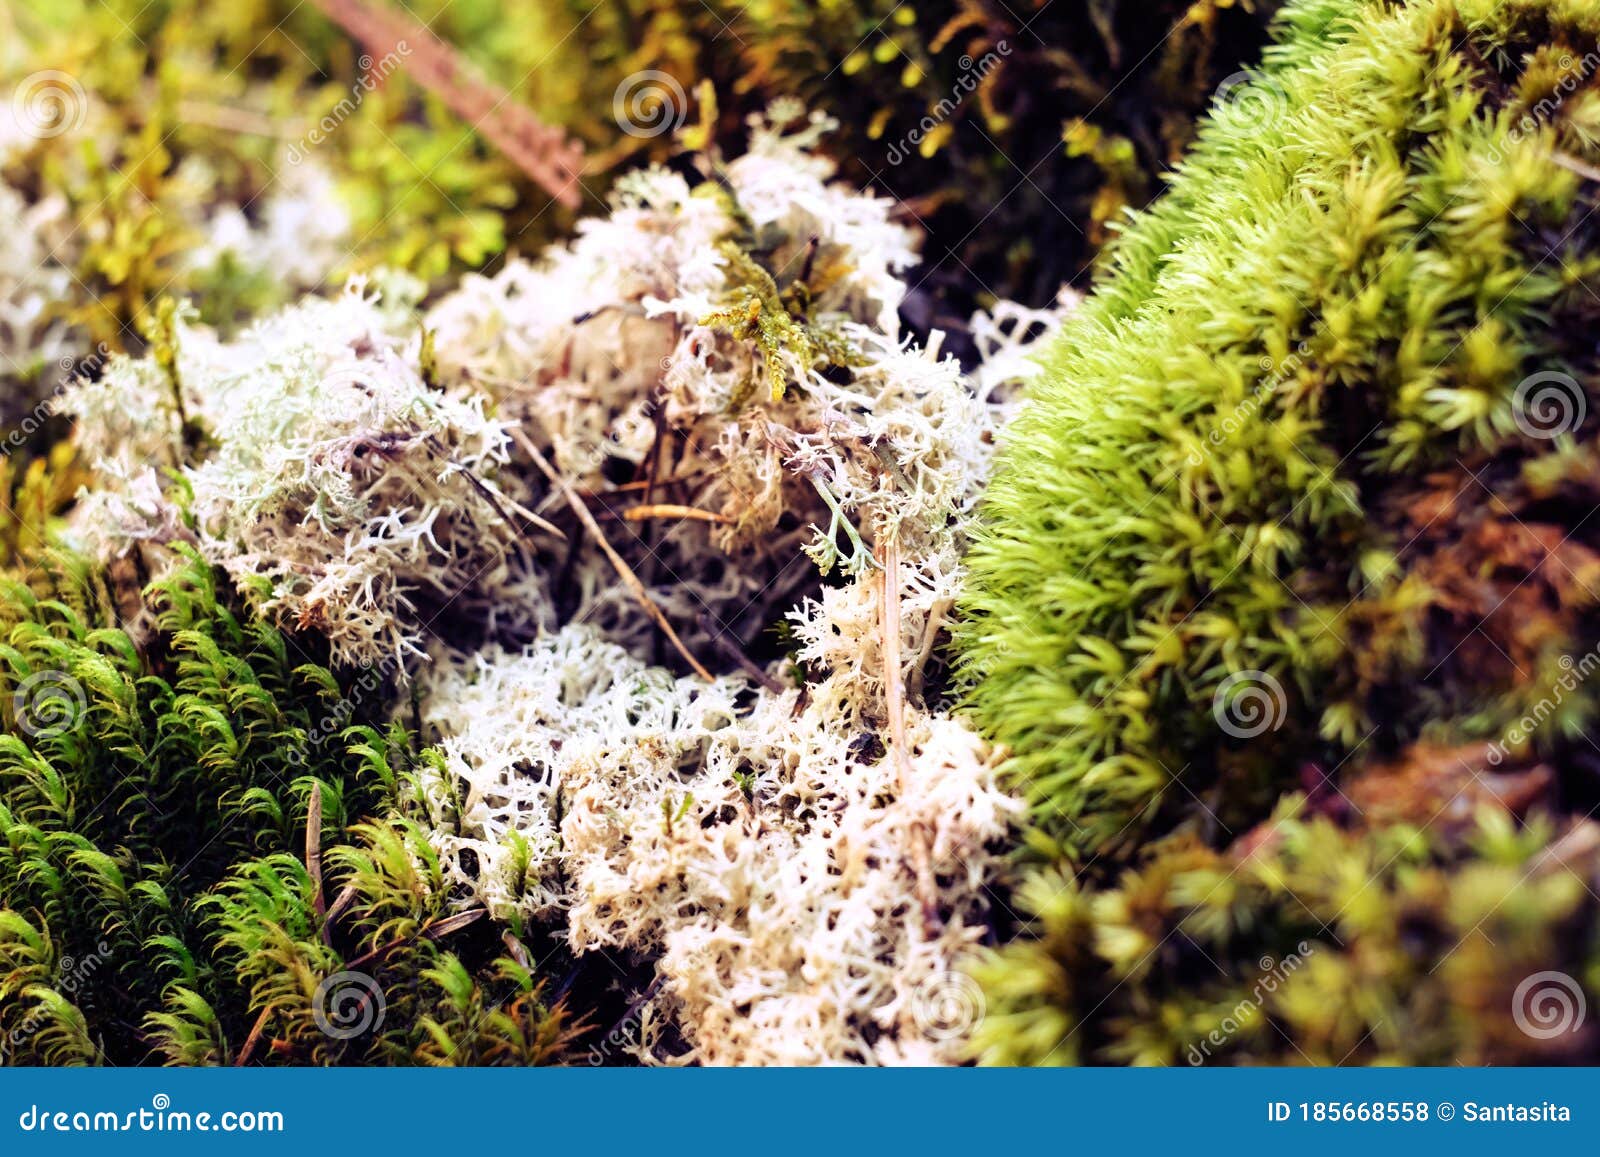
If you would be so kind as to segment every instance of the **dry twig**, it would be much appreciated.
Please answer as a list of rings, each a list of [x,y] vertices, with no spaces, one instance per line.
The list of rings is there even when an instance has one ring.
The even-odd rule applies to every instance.
[[[256,1048],[263,1033],[272,1009],[270,1005],[260,1013],[234,1062],[235,1067],[243,1067],[247,1065]]]
[[[623,514],[623,520],[636,522],[659,518],[672,518],[702,521],[721,524],[730,524],[734,520],[724,515],[694,507],[676,504],[651,504],[637,506],[627,509]]]
[[[305,840],[305,860],[307,871],[313,885],[312,906],[319,920],[323,923],[326,935],[326,914],[321,861],[321,833],[323,813],[323,804],[320,784],[313,783],[308,799],[308,811]]]
[[[605,554],[618,576],[696,674],[708,682],[714,682],[713,676],[690,652],[630,566],[610,544],[604,535],[598,522],[572,487],[554,468],[521,428],[512,426],[511,435],[524,449],[553,486],[560,490],[570,507]]]
[[[788,688],[769,675],[746,654],[735,636],[718,625],[709,612],[703,612],[699,617],[699,624],[719,652],[761,686],[775,694],[781,694]]]
[[[455,50],[422,25],[372,0],[311,0],[319,9],[376,56],[399,52],[412,76],[567,208],[575,209],[581,204],[578,183],[583,164],[583,149],[560,129],[546,125],[503,89],[478,76]]]

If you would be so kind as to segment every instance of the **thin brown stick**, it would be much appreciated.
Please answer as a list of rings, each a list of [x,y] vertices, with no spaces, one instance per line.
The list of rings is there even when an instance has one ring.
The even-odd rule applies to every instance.
[[[914,774],[905,728],[905,690],[902,671],[900,597],[898,584],[899,550],[897,540],[889,534],[882,550],[882,625],[886,699],[892,751],[896,766],[900,797],[906,797]],[[913,834],[913,859],[919,899],[922,905],[925,929],[931,934],[939,925],[937,904],[930,861],[930,851],[923,831],[918,828]]]
[[[418,938],[423,938],[436,941],[474,923],[486,914],[486,909],[475,908],[467,911],[439,919],[426,925],[412,936],[402,937],[384,944],[346,963],[346,970],[357,970],[380,959],[395,949]]]
[[[935,602],[930,610],[923,637],[917,653],[913,658],[907,682],[908,692],[921,700],[924,692],[925,673],[947,614],[953,607],[953,600],[945,598]]]
[[[1551,152],[1551,158],[1557,165],[1591,181],[1600,182],[1600,169],[1570,154],[1560,151]]]
[[[235,1067],[244,1067],[249,1061],[262,1036],[272,1010],[270,1006],[261,1011],[235,1061]]]
[[[661,518],[672,518],[702,521],[721,524],[730,524],[733,520],[725,515],[693,507],[676,504],[642,504],[625,510],[622,517],[625,521],[638,522]]]
[[[690,652],[629,565],[608,542],[597,521],[571,486],[554,468],[521,428],[512,426],[512,436],[530,456],[552,485],[561,491],[568,504],[607,557],[618,576],[696,674],[708,682],[714,682],[713,676]]]
[[[350,907],[357,897],[357,891],[354,885],[346,885],[341,891],[327,912],[323,927],[323,933],[324,941],[331,946],[331,929]]]
[[[532,970],[533,966],[531,956],[524,944],[508,929],[502,932],[501,938],[511,958],[524,968]]]
[[[308,874],[312,880],[313,890],[312,904],[319,921],[325,924],[326,909],[322,876],[321,835],[323,808],[321,785],[314,782],[308,800],[308,811],[305,840],[305,861]]]
[[[659,480],[654,482],[647,478],[620,484],[605,490],[595,490],[575,488],[576,492],[586,499],[596,500],[608,498],[618,494],[649,490],[653,487],[667,488],[683,484],[697,479],[709,473],[709,470],[695,470],[682,475]]]
[[[578,182],[583,166],[583,147],[558,128],[546,125],[503,89],[478,76],[457,51],[421,24],[373,0],[312,0],[316,7],[376,56],[400,55],[414,79],[495,146],[560,203],[574,210],[581,204]]]
[[[289,125],[275,121],[269,117],[250,110],[219,104],[179,100],[176,110],[179,123],[215,128],[233,133],[246,134],[278,139],[291,140],[297,135]],[[157,98],[157,88],[152,84],[147,91],[152,102]]]
[[[471,471],[458,465],[457,468],[477,491],[491,506],[502,520],[516,532],[523,534],[523,530],[512,517],[510,513],[491,489]],[[558,527],[525,508],[517,506],[518,513],[530,523],[564,541],[567,537]]]

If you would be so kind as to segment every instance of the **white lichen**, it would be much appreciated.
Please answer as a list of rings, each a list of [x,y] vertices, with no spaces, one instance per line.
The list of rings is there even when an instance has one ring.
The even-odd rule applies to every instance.
[[[233,281],[260,281],[268,283],[279,301],[323,287],[331,273],[350,260],[351,214],[339,197],[332,173],[311,158],[293,165],[281,158],[268,188],[247,206],[196,198],[197,217],[192,224],[199,241],[186,251],[184,264],[189,273],[222,275]],[[215,187],[216,179],[203,159],[192,155],[180,166],[173,180],[182,186]]]
[[[616,540],[664,566],[656,592],[668,610],[737,620],[752,591],[780,585],[802,548],[848,578],[786,608],[795,662],[769,666],[764,686],[737,671],[710,682],[673,674],[643,657],[651,634],[598,561],[572,567],[577,623],[519,649],[453,656],[427,677],[426,715],[445,734],[429,785],[434,841],[458,886],[499,915],[564,921],[571,949],[653,959],[658,987],[640,1009],[638,1056],[663,1063],[936,1063],[961,1059],[965,1034],[938,1015],[941,988],[985,929],[1001,839],[1019,807],[995,782],[995,754],[960,721],[924,701],[946,615],[958,594],[967,527],[1039,320],[1052,315],[1008,306],[973,320],[980,348],[997,361],[967,376],[953,360],[899,338],[894,313],[910,255],[884,204],[826,183],[827,167],[804,152],[810,135],[784,136],[758,124],[759,147],[724,171],[733,202],[761,230],[772,271],[808,259],[850,270],[809,304],[836,340],[826,364],[791,363],[784,398],[737,404],[764,367],[755,342],[699,324],[729,293],[730,263],[706,260],[733,227],[726,202],[661,171],[631,181],[609,220],[582,224],[575,244],[466,287],[429,315],[451,376],[486,387],[541,429],[555,461],[609,511],[640,501],[601,472],[606,460],[648,465],[665,430],[676,441],[664,478],[689,478],[673,495],[718,520],[680,520],[651,544],[616,524]],[[898,624],[899,678],[887,677],[889,624]],[[886,592],[881,560],[888,542],[896,544],[895,585]]]
[[[146,541],[168,541],[188,520],[204,557],[228,571],[257,606],[288,627],[325,633],[335,663],[376,663],[423,654],[422,636],[437,613],[467,615],[503,581],[526,587],[526,568],[519,565],[519,503],[499,488],[510,445],[502,424],[488,416],[483,395],[447,395],[429,388],[418,368],[417,336],[358,279],[333,300],[310,299],[246,331],[234,342],[220,342],[198,327],[179,326],[172,372],[152,360],[113,359],[101,378],[70,390],[61,407],[78,418],[78,443],[100,474],[77,519],[86,539],[110,551]],[[182,469],[189,520],[172,513],[177,497],[156,487],[152,463]]]
[[[914,250],[887,203],[830,182],[832,168],[810,151],[825,122],[786,127],[756,120],[746,156],[708,164],[703,184],[657,168],[621,180],[611,215],[579,224],[575,241],[488,278],[472,277],[415,323],[406,293],[376,295],[359,282],[335,301],[308,300],[228,342],[179,317],[172,365],[118,359],[67,399],[101,481],[77,517],[84,536],[115,550],[189,538],[282,624],[327,634],[337,662],[430,656],[418,693],[437,745],[421,774],[428,833],[462,902],[562,930],[575,954],[616,953],[657,977],[638,1011],[637,1055],[656,1063],[940,1063],[964,1056],[964,1032],[944,1016],[945,987],[986,928],[1007,827],[1020,807],[996,782],[996,754],[939,703],[941,639],[959,588],[969,523],[1034,338],[1054,313],[1003,305],[970,326],[984,361],[973,371],[900,335],[897,316]],[[719,676],[707,679],[670,670],[658,623],[622,570]],[[785,625],[791,655],[760,668],[743,653],[757,630]],[[183,486],[161,486],[155,466],[178,469]]]
[[[18,190],[0,178],[0,221],[6,222],[6,243],[0,246],[0,391],[0,416],[9,427],[37,400],[44,383],[60,382],[86,352],[86,338],[66,320],[63,304],[70,299],[74,285],[69,263],[76,254],[65,200],[53,195],[30,203]]]

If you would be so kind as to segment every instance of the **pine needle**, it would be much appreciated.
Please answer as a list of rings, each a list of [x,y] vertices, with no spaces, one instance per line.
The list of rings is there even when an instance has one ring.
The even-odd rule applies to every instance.
[[[690,652],[630,566],[608,542],[598,522],[572,487],[554,468],[520,427],[511,427],[512,436],[530,456],[551,483],[561,491],[569,506],[598,544],[620,578],[653,621],[658,625],[680,655],[701,678],[708,682],[715,682],[714,677]]]

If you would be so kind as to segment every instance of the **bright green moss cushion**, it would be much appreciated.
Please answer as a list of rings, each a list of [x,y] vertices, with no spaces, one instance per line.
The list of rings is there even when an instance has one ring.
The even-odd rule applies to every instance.
[[[962,647],[977,718],[1014,753],[1010,765],[1034,803],[1033,841],[1045,855],[1088,856],[1180,824],[1216,840],[1262,817],[1311,763],[1326,770],[1425,738],[1454,741],[1503,737],[1569,656],[1593,646],[1594,537],[1596,321],[1600,319],[1600,252],[1596,246],[1600,111],[1595,49],[1600,5],[1550,0],[1423,0],[1408,4],[1297,0],[1280,17],[1280,39],[1252,84],[1223,93],[1168,195],[1129,227],[1098,290],[1067,326],[1001,460],[972,562]],[[1532,746],[1572,739],[1592,704],[1579,688]]]

